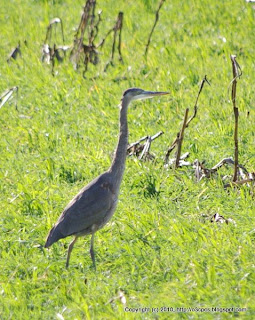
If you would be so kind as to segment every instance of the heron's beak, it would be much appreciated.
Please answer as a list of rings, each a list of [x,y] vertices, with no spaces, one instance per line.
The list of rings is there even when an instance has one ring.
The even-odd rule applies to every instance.
[[[158,96],[170,94],[169,92],[164,92],[148,91],[143,91],[143,92],[135,97],[134,96],[134,100],[138,100],[143,99],[152,98],[156,96]]]

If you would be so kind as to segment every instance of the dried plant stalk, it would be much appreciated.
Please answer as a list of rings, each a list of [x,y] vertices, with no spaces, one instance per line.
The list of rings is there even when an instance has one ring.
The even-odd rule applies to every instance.
[[[106,38],[111,34],[109,33],[114,32],[112,48],[111,57],[110,61],[106,64],[104,71],[106,71],[109,66],[109,65],[113,65],[113,61],[115,52],[115,47],[116,43],[117,33],[119,33],[118,45],[119,61],[123,62],[123,60],[121,50],[121,37],[122,33],[123,21],[124,14],[123,12],[119,12],[118,15],[117,20],[113,28],[108,31],[105,37],[98,46],[97,48],[101,47],[104,45]]]
[[[152,140],[150,136],[148,136],[148,138],[145,144],[141,154],[139,157],[139,161],[140,160],[144,158],[146,159],[147,155],[148,156],[150,149]]]
[[[179,167],[179,163],[181,154],[181,149],[184,136],[184,131],[187,125],[187,122],[189,109],[187,108],[185,112],[184,120],[183,121],[183,125],[181,130],[180,135],[178,138],[177,143],[177,150],[176,155],[175,168],[177,168]]]
[[[18,90],[19,89],[17,86],[6,90],[0,97],[0,108],[9,100],[12,98],[14,92],[16,92],[16,99],[15,106],[16,110],[18,110],[17,106]]]
[[[197,95],[194,107],[194,112],[190,119],[187,121],[186,126],[187,128],[188,126],[192,120],[196,117],[198,108],[197,105],[199,98],[200,95],[203,89],[205,83],[207,83],[210,85],[209,81],[207,79],[206,75],[205,75],[201,83],[198,94]],[[165,157],[164,163],[167,164],[169,159],[170,154],[174,149],[176,147],[179,136],[180,136],[180,132],[178,132],[176,138],[168,149],[166,154]]]
[[[74,65],[75,69],[78,69],[80,60],[82,55],[84,56],[84,62],[85,68],[84,73],[87,71],[89,63],[98,64],[98,54],[96,50],[96,46],[94,45],[94,41],[98,33],[98,26],[101,20],[101,11],[98,15],[98,21],[99,22],[95,23],[95,16],[96,0],[87,0],[85,5],[83,11],[79,25],[76,33],[74,39],[73,47],[70,55],[70,59]],[[88,26],[88,43],[86,44],[84,43],[85,33]]]
[[[13,60],[16,60],[18,56],[21,56],[20,42],[19,40],[17,47],[14,48],[9,55],[7,59],[7,62],[10,63],[12,59]]]
[[[147,42],[144,55],[145,55],[145,57],[147,56],[149,47],[151,40],[151,38],[157,23],[159,19],[159,12],[165,1],[166,0],[161,0],[158,8],[155,15],[155,19],[154,24],[151,31],[149,35],[148,42]]]
[[[61,19],[57,17],[53,19],[52,19],[49,24],[47,28],[46,37],[44,43],[44,44],[48,44],[50,45],[52,33],[53,26],[58,24],[59,22],[61,26],[61,32],[62,36],[63,44],[65,43],[64,35],[63,24],[62,19]]]
[[[192,120],[196,117],[197,113],[197,109],[198,109],[197,105],[199,97],[203,89],[205,83],[207,83],[209,86],[210,84],[208,80],[206,75],[205,75],[200,85],[199,91],[197,95],[194,107],[194,112],[190,119],[187,122],[186,127],[188,127],[188,126]]]
[[[210,169],[205,167],[203,163],[204,162],[200,162],[196,159],[193,164],[193,168],[195,169],[195,176],[197,180],[197,181],[201,181],[204,178],[210,178],[221,168],[225,165],[235,165],[235,161],[231,158],[225,158],[220,161],[220,162]],[[240,186],[244,184],[247,184],[248,186],[253,185],[251,184],[255,182],[255,173],[253,172],[248,172],[248,171],[243,165],[239,164],[238,165],[238,174],[236,174],[242,178],[241,180],[233,181],[229,183],[224,183],[224,188]],[[223,176],[222,180],[224,182],[227,176]],[[248,184],[251,183],[250,185]]]
[[[162,135],[163,133],[163,131],[161,131],[152,136],[145,136],[140,139],[137,141],[129,145],[127,149],[127,153],[129,156],[134,155],[138,157],[139,159],[140,160],[145,159],[149,159],[149,160],[154,158],[154,156],[149,153],[152,141],[156,139]],[[143,144],[139,144],[143,141],[145,141],[145,143]]]
[[[231,54],[230,59],[231,57],[233,75],[232,86],[232,91],[231,96],[233,105],[233,109],[235,118],[234,139],[235,148],[234,157],[234,167],[233,182],[237,182],[238,166],[238,118],[239,114],[238,109],[236,106],[236,94],[237,78],[241,76],[242,73],[239,65],[236,60],[236,56]]]
[[[64,43],[65,43],[63,25],[62,19],[61,19],[57,17],[50,21],[49,26],[48,24],[46,35],[42,49],[42,54],[41,61],[51,65],[51,69],[53,77],[55,75],[54,70],[55,64],[55,60],[59,61],[57,62],[62,62],[64,58],[65,54],[65,53],[69,48],[69,46],[65,46]],[[59,23],[61,27],[61,33],[63,44],[62,46],[57,46],[55,41],[52,42],[52,33],[54,25],[55,27],[55,31]],[[60,53],[61,51],[63,52],[63,56],[62,57]]]
[[[230,183],[225,184],[224,187],[224,188],[228,188],[232,186],[242,186],[240,185],[251,183],[255,181],[255,179],[251,178],[247,179],[245,179],[237,181]]]
[[[163,131],[160,131],[151,137],[151,141],[152,141],[156,139],[164,133]]]
[[[133,148],[134,148],[139,145],[142,141],[147,140],[148,136],[145,136],[143,137],[137,141],[128,146],[127,151],[128,154],[132,149]]]

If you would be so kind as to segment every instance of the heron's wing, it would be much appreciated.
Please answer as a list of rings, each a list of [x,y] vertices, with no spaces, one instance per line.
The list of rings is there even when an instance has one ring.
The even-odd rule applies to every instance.
[[[63,235],[65,237],[69,235],[85,231],[85,230],[90,228],[93,225],[99,226],[105,219],[108,213],[114,205],[116,198],[111,184],[100,176],[101,177],[97,178],[79,192],[77,196],[70,202],[63,212],[58,221],[56,226]]]

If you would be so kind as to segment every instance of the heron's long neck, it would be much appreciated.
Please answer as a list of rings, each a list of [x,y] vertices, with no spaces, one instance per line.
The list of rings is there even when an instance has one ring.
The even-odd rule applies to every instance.
[[[128,130],[127,115],[128,103],[124,98],[121,103],[120,116],[120,130],[118,144],[110,170],[112,172],[114,180],[114,183],[116,183],[116,186],[119,187],[121,182],[125,167],[126,154],[128,142]]]

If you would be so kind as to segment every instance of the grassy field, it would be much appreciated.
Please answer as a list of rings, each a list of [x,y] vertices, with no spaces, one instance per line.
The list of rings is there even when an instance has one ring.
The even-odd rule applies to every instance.
[[[240,113],[239,136],[239,160],[250,172],[255,171],[255,124],[254,87],[255,47],[254,42],[255,14],[254,5],[243,0],[165,1],[152,40],[147,59],[144,58],[144,50],[159,2],[150,0],[127,1],[98,1],[97,10],[102,9],[102,22],[99,28],[98,43],[115,23],[119,9],[125,13],[122,40],[123,65],[115,59],[115,65],[104,72],[105,65],[110,58],[112,41],[110,36],[100,53],[100,63],[96,66],[90,65],[85,80],[82,75],[82,69],[75,71],[68,59],[55,67],[55,78],[51,73],[51,67],[41,62],[41,50],[49,21],[56,16],[63,19],[66,43],[72,44],[84,1],[13,0],[0,3],[0,95],[9,87],[19,86],[18,111],[13,98],[0,109],[0,206],[0,319],[254,319],[255,315],[255,260],[254,197],[251,187],[224,190],[221,175],[197,183],[193,168],[164,169],[163,162],[166,151],[182,125],[184,112],[187,107],[192,111],[202,78],[206,74],[212,86],[205,86],[198,103],[198,114],[185,132],[182,152],[190,152],[190,161],[205,161],[207,167],[212,167],[222,159],[234,155],[234,119],[229,87],[232,77],[230,54],[236,54],[243,73],[237,85],[237,104]],[[110,223],[95,235],[97,269],[95,273],[89,254],[89,237],[79,240],[73,250],[69,270],[65,269],[66,250],[71,238],[61,240],[48,250],[43,247],[48,232],[70,199],[88,182],[109,167],[118,138],[118,104],[124,89],[137,86],[149,90],[170,91],[170,96],[133,103],[129,110],[129,141],[133,142],[145,135],[152,135],[163,129],[164,135],[153,142],[151,150],[156,156],[155,161],[142,162],[133,157],[128,158],[117,210]],[[178,312],[162,312],[161,307],[176,308],[241,308],[233,312]],[[6,60],[12,48],[17,45],[20,40],[22,56],[8,64]],[[211,223],[210,219],[216,212],[236,223]],[[151,308],[145,313],[128,311],[124,308]],[[221,169],[220,175],[233,174],[232,167]],[[119,297],[120,291],[125,295],[126,303]]]

